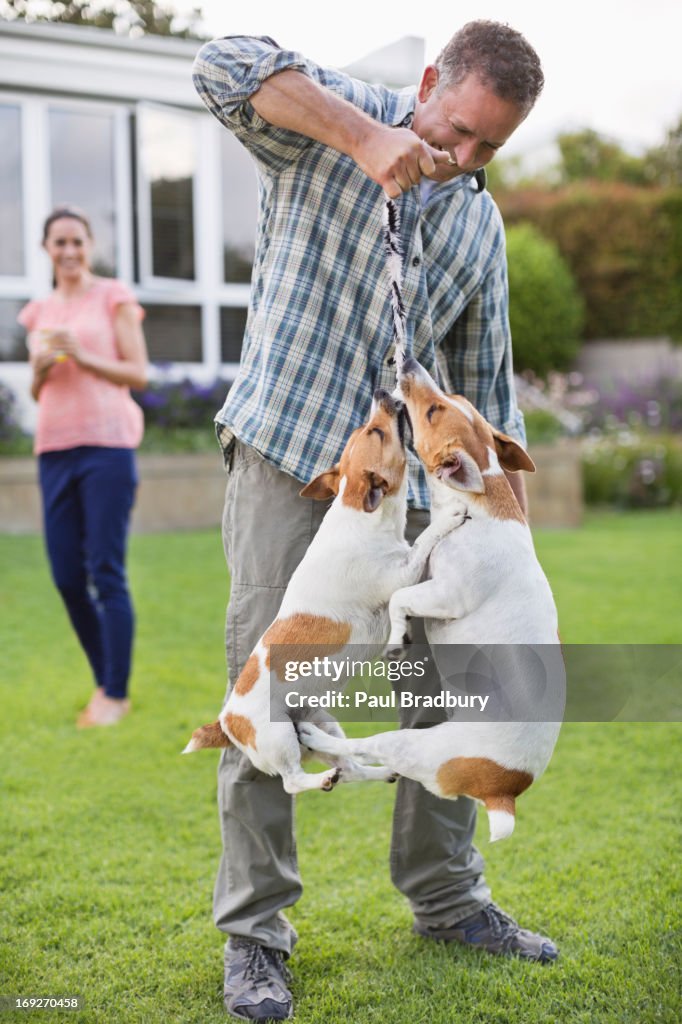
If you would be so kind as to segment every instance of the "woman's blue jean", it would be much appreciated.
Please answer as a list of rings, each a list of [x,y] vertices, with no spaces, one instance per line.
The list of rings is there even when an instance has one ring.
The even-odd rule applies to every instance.
[[[54,581],[68,611],[73,627],[90,663],[97,685],[103,687],[107,696],[120,699],[127,695],[134,629],[134,615],[128,587],[125,566],[128,529],[137,481],[134,452],[130,449],[83,446],[62,451],[44,453],[39,456],[39,476],[43,500],[45,539]]]

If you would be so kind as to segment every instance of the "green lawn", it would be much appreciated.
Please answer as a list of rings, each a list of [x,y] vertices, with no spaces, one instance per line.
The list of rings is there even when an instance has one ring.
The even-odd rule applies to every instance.
[[[138,614],[133,715],[116,729],[77,733],[73,718],[88,696],[89,676],[48,577],[40,539],[0,537],[2,702],[0,823],[0,995],[83,995],[88,1009],[66,1019],[122,1023],[222,1022],[222,938],[211,923],[211,894],[219,843],[215,805],[215,756],[211,751],[185,759],[178,755],[193,728],[216,715],[224,686],[222,635],[227,587],[219,536],[211,532],[133,538],[130,563]],[[386,864],[393,789],[379,785],[341,787],[332,794],[307,794],[297,800],[299,854],[307,892],[290,914],[302,938],[292,961],[299,1024],[417,1024],[485,1024],[515,1022],[678,1022],[682,1017],[679,993],[679,724],[569,724],[564,727],[553,762],[543,780],[521,801],[514,838],[489,847],[483,814],[478,838],[497,900],[526,923],[551,934],[562,948],[558,964],[544,968],[430,943],[411,935],[408,907],[390,884]],[[672,513],[593,516],[583,530],[538,533],[536,545],[556,593],[565,643],[680,643],[680,565],[682,561],[682,517]],[[35,1014],[5,1014],[0,1020],[46,1019]]]

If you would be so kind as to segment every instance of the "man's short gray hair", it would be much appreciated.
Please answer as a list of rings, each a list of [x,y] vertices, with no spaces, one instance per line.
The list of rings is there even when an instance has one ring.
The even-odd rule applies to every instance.
[[[439,73],[438,91],[458,85],[470,74],[475,75],[500,98],[515,103],[526,115],[534,105],[544,85],[544,76],[538,55],[522,34],[505,24],[486,20],[478,20],[467,23],[456,33],[436,58],[435,65]]]

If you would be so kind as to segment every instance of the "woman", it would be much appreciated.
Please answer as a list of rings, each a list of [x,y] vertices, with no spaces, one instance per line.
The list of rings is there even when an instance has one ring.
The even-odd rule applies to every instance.
[[[93,240],[89,223],[83,212],[69,206],[55,209],[45,221],[42,244],[53,265],[54,290],[46,299],[27,303],[18,319],[29,330],[28,343],[33,372],[32,394],[39,404],[35,442],[43,502],[46,545],[53,576],[94,675],[97,690],[77,721],[79,728],[114,724],[131,710],[127,692],[135,621],[124,568],[128,528],[137,480],[134,454],[143,434],[143,415],[128,389],[146,387],[148,363],[141,323],[144,314],[131,291],[119,281],[94,276],[90,268]]]

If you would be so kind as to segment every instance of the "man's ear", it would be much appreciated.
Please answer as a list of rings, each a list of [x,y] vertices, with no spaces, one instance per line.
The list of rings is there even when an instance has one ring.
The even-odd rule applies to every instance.
[[[366,491],[363,498],[363,510],[370,513],[375,511],[381,503],[388,489],[388,483],[385,478],[374,472],[365,470],[366,484]]]
[[[535,472],[536,467],[529,455],[520,444],[508,436],[498,431],[493,428],[495,447],[499,462],[503,469],[514,472],[518,471]]]
[[[326,471],[319,475],[307,484],[299,493],[300,497],[311,498],[317,500],[326,500],[337,495],[340,481],[339,466],[337,465],[330,470]]]
[[[434,65],[429,65],[424,69],[418,89],[417,97],[421,103],[426,102],[438,85],[439,77],[439,73],[437,69]]]

